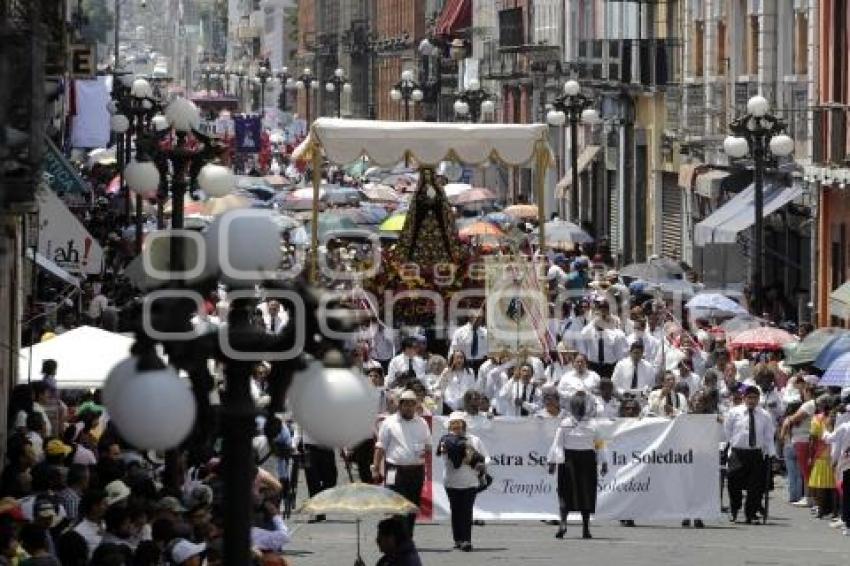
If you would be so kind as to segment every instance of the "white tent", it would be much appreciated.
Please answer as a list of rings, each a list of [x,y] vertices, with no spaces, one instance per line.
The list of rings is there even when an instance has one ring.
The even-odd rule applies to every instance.
[[[88,326],[82,326],[35,345],[30,348],[22,348],[19,360],[18,383],[25,383],[39,379],[42,362],[49,359],[55,360],[58,366],[56,379],[59,389],[85,389],[102,387],[110,370],[120,361],[128,357],[134,338]],[[32,363],[30,367],[30,356]]]

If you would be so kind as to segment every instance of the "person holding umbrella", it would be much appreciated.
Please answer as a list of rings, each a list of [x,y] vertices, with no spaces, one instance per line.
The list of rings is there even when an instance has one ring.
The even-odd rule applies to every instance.
[[[567,529],[567,518],[570,511],[580,511],[583,524],[582,539],[592,538],[589,528],[590,514],[595,512],[598,474],[607,475],[607,456],[599,430],[586,416],[587,403],[582,396],[575,396],[570,400],[569,407],[570,416],[563,419],[558,428],[548,455],[549,473],[554,474],[557,466],[557,480],[560,516],[560,524],[555,536],[558,540],[563,538]],[[598,473],[596,465],[601,465]]]
[[[481,485],[481,479],[484,475],[489,458],[486,448],[478,437],[467,433],[466,413],[455,410],[449,417],[446,424],[449,432],[441,438],[437,450],[437,456],[443,456],[445,468],[444,485],[450,503],[452,531],[455,547],[465,552],[469,552],[473,549],[471,541],[474,502]]]

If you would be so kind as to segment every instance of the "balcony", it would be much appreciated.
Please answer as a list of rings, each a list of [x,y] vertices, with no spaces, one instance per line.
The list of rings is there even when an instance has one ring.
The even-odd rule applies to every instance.
[[[578,62],[581,78],[590,82],[607,83],[617,82],[626,85],[637,86],[647,89],[652,89],[678,83],[681,76],[679,57],[681,46],[679,40],[669,39],[616,40],[599,39],[579,40]]]

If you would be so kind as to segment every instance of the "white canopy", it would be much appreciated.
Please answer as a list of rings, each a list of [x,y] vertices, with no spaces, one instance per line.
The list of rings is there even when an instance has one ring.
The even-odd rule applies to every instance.
[[[350,163],[365,155],[372,163],[384,166],[392,166],[405,159],[406,154],[420,164],[434,166],[446,159],[455,159],[468,164],[478,164],[493,159],[512,165],[523,165],[545,152],[547,165],[551,152],[548,143],[549,126],[542,124],[481,124],[426,122],[402,122],[319,118],[313,123],[309,135],[293,153],[294,159],[309,159],[312,147],[321,146],[327,159],[338,164]]]
[[[30,348],[22,348],[19,360],[18,383],[27,383],[28,379],[39,380],[42,361],[50,359],[56,360],[58,366],[56,378],[58,387],[62,389],[85,389],[102,387],[109,372],[116,364],[129,356],[129,352],[134,340],[130,337],[89,326],[82,326],[35,345]],[[30,376],[30,352],[32,356],[32,373]]]
[[[753,225],[755,221],[754,205],[755,187],[751,185],[719,208],[707,218],[695,226],[694,242],[698,246],[714,243],[734,243],[737,238],[737,234]],[[763,216],[766,217],[795,199],[802,194],[803,190],[799,186],[787,187],[771,184],[766,184],[764,188],[764,201]]]

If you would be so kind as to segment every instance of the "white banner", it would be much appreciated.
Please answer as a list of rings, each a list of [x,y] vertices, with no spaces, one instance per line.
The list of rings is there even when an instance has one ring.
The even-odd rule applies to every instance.
[[[75,275],[99,274],[102,269],[104,251],[100,245],[64,203],[51,189],[37,191],[37,198],[39,205],[39,230],[38,253],[42,255],[69,273]]]
[[[598,480],[596,517],[609,519],[678,520],[689,518],[713,519],[720,516],[719,455],[720,427],[714,415],[684,415],[672,420],[661,418],[626,419],[597,421],[606,439],[609,472]],[[480,438],[493,460],[487,471],[495,478],[489,489],[479,494],[475,506],[475,518],[491,520],[537,520],[558,518],[557,477],[547,473],[547,455],[558,423],[556,419],[506,418],[493,419],[485,427],[470,431]],[[444,464],[435,457],[433,475],[434,517],[448,518],[449,507],[443,484]],[[446,432],[444,419],[435,417],[433,446],[437,446],[439,438]]]

